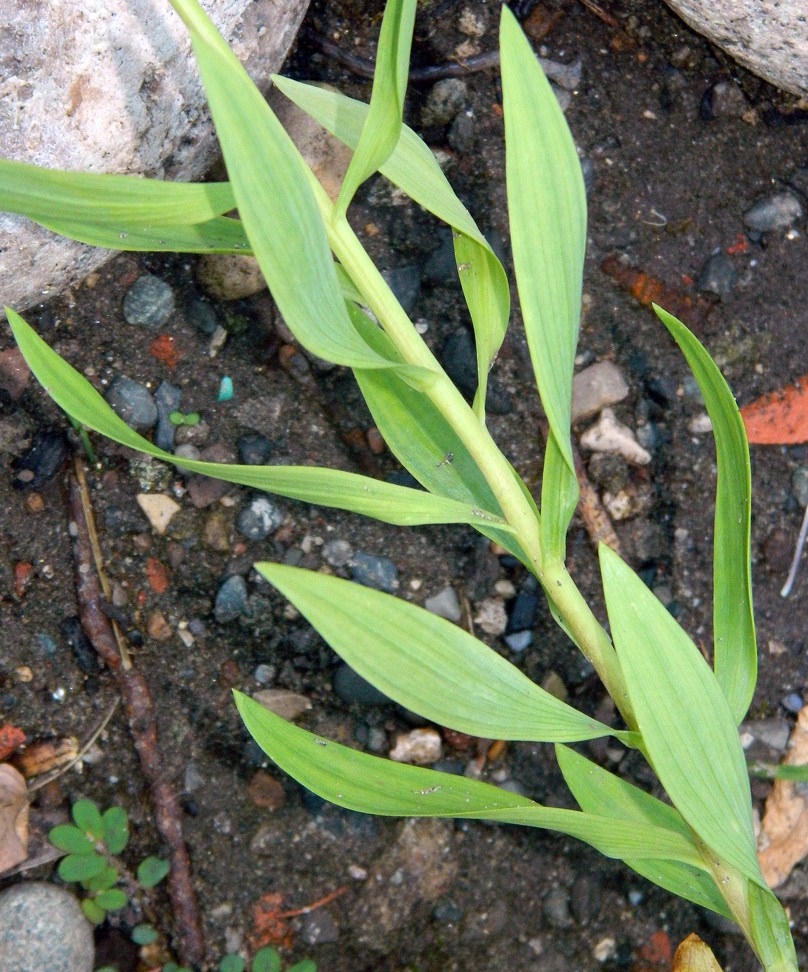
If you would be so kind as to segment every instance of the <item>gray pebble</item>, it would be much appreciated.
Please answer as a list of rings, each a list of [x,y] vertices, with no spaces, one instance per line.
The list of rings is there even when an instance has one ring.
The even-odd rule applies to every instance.
[[[802,218],[803,208],[799,200],[795,194],[787,191],[763,198],[753,205],[744,215],[744,223],[749,229],[759,232],[766,232],[790,227],[793,223]]]
[[[567,890],[559,886],[554,886],[545,898],[542,905],[542,910],[545,918],[550,925],[555,928],[569,928],[573,923],[569,905],[569,895]]]
[[[462,108],[466,101],[468,90],[467,83],[458,78],[449,78],[438,81],[431,89],[421,112],[421,125],[426,128],[449,124]]]
[[[731,259],[727,254],[720,252],[713,255],[707,260],[702,269],[697,284],[699,291],[714,294],[725,300],[731,293],[737,281],[737,272]]]
[[[261,684],[269,684],[275,676],[275,667],[261,662],[255,669],[253,675],[254,679]]]
[[[159,386],[154,397],[158,416],[154,439],[155,444],[160,448],[166,451],[173,451],[176,427],[169,417],[171,413],[179,410],[182,394],[181,388],[164,381]]]
[[[146,386],[124,376],[117,376],[111,383],[105,395],[106,401],[124,422],[136,430],[143,431],[151,429],[157,421],[158,411],[154,398]]]
[[[147,274],[138,278],[126,292],[123,302],[123,315],[127,323],[154,329],[164,325],[174,310],[175,303],[173,291],[169,284],[154,275]]]
[[[590,158],[585,156],[580,159],[580,162],[586,197],[588,197],[595,185],[596,181],[596,174],[594,164]]]
[[[250,617],[250,610],[248,602],[246,581],[243,577],[236,575],[227,579],[220,587],[215,597],[214,615],[218,623],[225,623],[233,621],[240,617]]]
[[[802,466],[795,469],[792,474],[792,491],[800,506],[805,507],[808,503],[808,466]]]
[[[253,432],[241,436],[237,444],[239,460],[243,465],[264,465],[271,455],[271,442],[261,433]]]
[[[568,63],[558,62],[539,57],[539,62],[547,78],[556,85],[568,91],[572,91],[579,87],[582,75],[582,62],[580,58]]]
[[[593,483],[615,495],[626,486],[629,480],[629,470],[627,462],[619,456],[603,453],[595,453],[589,460],[587,468],[589,477]]]
[[[597,876],[591,873],[584,873],[576,879],[570,894],[570,902],[572,913],[579,924],[586,925],[596,917],[602,908],[602,894],[600,882]]]
[[[356,553],[350,563],[350,568],[353,579],[366,586],[390,593],[394,592],[398,587],[398,580],[397,569],[391,560],[387,558],[374,556],[360,551]]]
[[[390,703],[390,699],[346,664],[342,663],[336,670],[332,680],[333,690],[338,697],[346,702],[353,702],[363,705],[382,705]]]
[[[339,931],[332,913],[326,908],[318,908],[317,910],[310,912],[303,917],[300,934],[304,943],[309,946],[336,942],[339,937]]]
[[[343,567],[350,561],[354,553],[352,545],[347,540],[335,539],[326,542],[323,546],[322,551],[323,558],[330,566],[337,567]]]
[[[0,972],[92,972],[94,965],[94,944],[91,926],[82,913],[77,899],[64,889],[44,882],[25,881],[9,888],[0,895]]]
[[[522,631],[506,635],[503,640],[512,652],[520,653],[525,650],[531,645],[533,638],[533,633],[529,630]]]
[[[745,97],[739,86],[734,81],[720,81],[713,86],[710,92],[710,107],[712,118],[740,118],[747,109],[748,105]]]
[[[457,623],[461,617],[461,610],[457,594],[455,590],[452,586],[447,586],[435,595],[425,599],[424,606],[426,610],[450,621]]]
[[[789,713],[796,714],[800,712],[804,705],[802,697],[797,693],[790,693],[781,700],[781,704]]]
[[[265,496],[257,496],[250,503],[239,515],[235,526],[239,532],[250,540],[259,542],[280,527],[284,519],[284,513]]]
[[[202,333],[210,335],[214,333],[219,325],[219,321],[215,311],[211,304],[204,300],[200,299],[194,299],[188,305],[185,312],[187,320],[191,323]]]
[[[473,111],[467,110],[458,112],[451,124],[447,137],[448,145],[460,155],[467,155],[473,150],[475,142],[475,129]]]

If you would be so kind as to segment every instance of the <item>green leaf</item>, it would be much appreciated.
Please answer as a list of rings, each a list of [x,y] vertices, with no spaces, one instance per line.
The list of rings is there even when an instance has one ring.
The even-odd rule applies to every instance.
[[[104,891],[114,886],[119,879],[120,875],[116,868],[108,864],[100,873],[81,882],[83,887],[89,891]]]
[[[351,325],[340,290],[325,231],[306,164],[255,85],[196,0],[170,0],[188,29],[243,226],[270,290],[285,321],[302,345],[318,356],[338,364],[386,369],[392,365],[369,350]]]
[[[542,515],[540,525],[540,543],[543,556],[548,560],[564,561],[566,550],[566,535],[569,524],[577,506],[579,489],[576,475],[570,475],[569,466],[557,439],[551,432],[548,436],[545,450],[542,474],[541,499]]]
[[[67,882],[79,882],[93,877],[101,873],[106,866],[104,858],[95,853],[90,854],[70,854],[61,860],[57,869],[60,877]]]
[[[137,878],[139,883],[144,887],[148,888],[153,887],[165,878],[169,871],[170,866],[168,861],[153,856],[149,856],[142,861],[138,867],[137,872]]]
[[[130,936],[132,941],[138,945],[147,945],[153,943],[158,937],[157,931],[150,925],[146,924],[139,924],[133,928]]]
[[[251,972],[280,972],[281,968],[281,961],[280,956],[274,948],[269,947],[265,947],[258,950],[254,955],[251,966]]]
[[[656,857],[698,863],[691,844],[682,835],[650,825],[640,825],[575,811],[544,807],[528,799],[490,785],[463,777],[398,763],[361,753],[314,735],[283,720],[243,694],[235,692],[235,700],[243,721],[258,744],[281,768],[319,796],[348,809],[381,815],[450,817],[480,819],[538,827],[564,833],[589,843],[606,856],[621,858]]]
[[[475,409],[482,417],[488,373],[497,355],[506,331],[510,312],[510,297],[506,275],[491,247],[466,209],[455,194],[428,146],[408,126],[402,126],[399,140],[392,154],[380,170],[383,175],[425,209],[452,227],[455,236],[454,245],[459,277],[473,323],[476,341],[478,381]],[[292,101],[342,142],[352,148],[356,147],[368,113],[367,105],[338,93],[280,76],[272,76],[275,86]]]
[[[6,312],[17,343],[34,375],[60,407],[76,422],[128,447],[174,464],[186,470],[300,500],[355,512],[398,525],[410,525],[430,523],[468,523],[474,526],[494,527],[505,536],[511,530],[499,514],[473,502],[456,501],[347,472],[317,467],[250,466],[212,463],[180,458],[157,448],[125,424],[84,377],[56,354],[19,315],[7,307]]]
[[[222,216],[203,223],[183,225],[160,225],[152,223],[144,226],[136,223],[94,223],[50,217],[44,217],[36,220],[40,225],[58,234],[90,245],[122,251],[162,252],[215,253],[251,254],[251,249],[240,220]]]
[[[751,798],[743,753],[732,713],[712,671],[693,642],[654,595],[617,554],[601,544],[600,563],[609,620],[626,687],[649,760],[671,800],[692,829],[716,855],[754,882],[763,882],[757,860],[752,825]]]
[[[122,227],[181,226],[205,223],[234,208],[235,202],[231,187],[225,183],[187,184],[122,175],[60,171],[3,159],[0,163],[0,211],[16,213],[46,224],[52,220],[83,224],[97,224],[118,230]]]
[[[258,562],[254,567],[292,602],[345,662],[388,697],[425,718],[458,731],[485,738],[543,741],[573,741],[620,734],[548,694],[492,649],[451,622],[393,596],[334,577],[297,568]]]
[[[98,807],[92,800],[82,799],[73,804],[71,814],[78,828],[85,833],[91,836],[95,840],[100,842],[103,838],[103,826],[101,814]]]
[[[219,964],[219,972],[244,972],[245,966],[245,961],[241,956],[233,953],[225,956]]]
[[[556,745],[556,753],[560,768],[566,782],[582,810],[626,821],[648,823],[681,833],[687,840],[692,840],[690,832],[680,814],[673,808],[602,768],[565,746]],[[657,885],[677,895],[716,912],[731,920],[733,916],[712,879],[703,866],[698,868],[678,861],[646,859],[640,860],[631,859],[624,861],[628,866]]]
[[[108,911],[121,909],[127,905],[128,898],[123,890],[116,888],[112,888],[103,891],[96,896],[95,901],[100,907]]]
[[[94,852],[94,843],[83,831],[70,824],[64,824],[53,827],[49,833],[48,838],[55,847],[73,854],[89,854]]]
[[[751,942],[765,969],[790,971],[799,969],[788,916],[778,900],[769,888],[756,885],[749,885],[749,902]]]
[[[125,848],[129,838],[129,822],[127,812],[120,807],[111,807],[102,814],[103,840],[109,852],[114,855],[120,854]]]
[[[93,899],[84,899],[81,903],[81,907],[82,911],[89,921],[96,925],[102,924],[106,918],[106,910]]]
[[[388,0],[385,8],[377,50],[377,55],[369,110],[359,140],[340,189],[334,212],[337,218],[344,215],[359,186],[385,163],[395,148],[401,131],[404,99],[407,85],[410,53],[416,6],[415,0]]]
[[[548,546],[545,556],[563,558],[563,539],[574,507],[568,499],[578,492],[570,441],[572,377],[580,314],[583,263],[586,240],[586,201],[581,169],[572,136],[556,99],[515,16],[503,4],[500,27],[501,68],[505,127],[507,194],[512,248],[520,303],[533,367],[554,446],[548,457],[553,467],[542,492],[542,539]],[[564,502],[557,502],[556,491],[564,497]]]
[[[757,668],[757,658],[750,571],[751,479],[748,447],[744,425],[729,387],[709,354],[683,323],[655,305],[656,313],[678,344],[699,386],[715,433],[717,476],[713,573],[713,594],[714,662],[715,672],[737,724],[744,718],[754,693]]]

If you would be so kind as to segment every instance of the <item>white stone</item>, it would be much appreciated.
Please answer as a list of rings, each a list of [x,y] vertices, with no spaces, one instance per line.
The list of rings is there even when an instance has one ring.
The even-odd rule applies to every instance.
[[[504,602],[499,598],[488,598],[481,601],[478,605],[476,614],[473,619],[474,623],[484,632],[493,636],[499,636],[504,632],[507,626],[507,614]]]
[[[3,157],[47,167],[96,172],[120,172],[176,180],[200,179],[217,156],[217,144],[185,27],[167,0],[87,0],[83,3],[33,3],[29,0],[0,0],[0,137]],[[110,256],[110,252],[63,240],[15,215],[0,214],[0,301],[21,310],[52,296],[71,283],[80,280]],[[203,6],[253,77],[266,87],[271,73],[279,68],[307,7],[307,0],[202,0]]]
[[[418,765],[425,765],[433,763],[440,759],[442,755],[442,744],[440,734],[433,728],[420,728],[397,735],[395,746],[389,753],[389,758],[394,761]]]
[[[631,429],[617,420],[611,409],[605,407],[596,423],[584,432],[580,440],[582,446],[593,451],[604,452],[619,455],[628,461],[638,465],[647,465],[651,459],[651,454],[640,445]]]
[[[781,88],[801,96],[808,96],[808,19],[805,0],[665,0],[669,5],[694,29],[708,38],[750,70]]]
[[[707,413],[701,413],[690,420],[688,424],[688,430],[691,434],[700,435],[712,432],[712,425],[710,417]]]
[[[629,395],[629,389],[621,371],[613,362],[606,360],[589,366],[574,376],[572,386],[572,422],[595,415],[603,408],[623,401]]]
[[[305,712],[313,707],[309,698],[289,690],[279,689],[264,689],[254,693],[253,698],[267,709],[288,721],[292,721]]]
[[[164,494],[156,493],[152,494],[137,494],[136,499],[138,504],[148,519],[153,529],[160,535],[164,535],[172,518],[182,508],[172,498]]]
[[[24,881],[6,889],[0,896],[0,972],[90,972],[94,967],[94,945],[92,927],[83,914],[75,896],[65,889],[45,882]]]

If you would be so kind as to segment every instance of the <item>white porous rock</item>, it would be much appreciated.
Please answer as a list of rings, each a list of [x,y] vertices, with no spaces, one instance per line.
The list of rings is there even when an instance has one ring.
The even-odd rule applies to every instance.
[[[429,765],[440,759],[442,755],[442,744],[440,735],[434,728],[419,728],[407,733],[399,734],[396,738],[395,746],[389,751],[389,758],[394,761],[417,765]]]
[[[808,96],[808,11],[805,0],[666,0],[669,6],[695,30],[705,36],[754,73],[783,89],[797,95]]]
[[[0,0],[0,152],[5,158],[53,168],[94,172],[127,173],[186,182],[202,177],[216,157],[218,149],[187,31],[167,0],[87,0],[83,3],[33,3],[29,0]],[[21,310],[52,297],[100,266],[112,253],[61,239],[16,215],[0,214],[0,302]],[[308,0],[202,0],[202,5],[254,79],[266,89],[271,73],[280,67],[308,5]]]
[[[573,377],[571,416],[573,422],[595,415],[603,408],[623,401],[629,395],[629,389],[621,371],[613,362],[606,360],[587,367]]]
[[[651,459],[650,453],[639,444],[632,430],[616,419],[613,411],[609,408],[604,408],[597,422],[583,433],[580,440],[582,446],[593,451],[609,453],[618,455],[630,462],[639,465],[647,465]]]

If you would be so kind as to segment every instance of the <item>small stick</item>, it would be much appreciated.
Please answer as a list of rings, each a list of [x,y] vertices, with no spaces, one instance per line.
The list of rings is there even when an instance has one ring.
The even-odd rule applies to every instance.
[[[578,448],[573,444],[573,456],[579,488],[578,510],[590,540],[596,550],[600,542],[604,543],[617,553],[621,555],[621,548],[619,539],[614,529],[608,513],[604,507],[596,490],[588,478]]]
[[[786,582],[780,592],[781,597],[785,598],[789,596],[793,588],[801,561],[803,551],[808,533],[808,504],[805,511],[794,555]]]
[[[346,893],[348,889],[346,885],[340,887],[307,906],[296,909],[278,913],[274,916],[279,919],[285,919],[298,916],[305,915],[327,904]]]
[[[620,25],[616,18],[609,13],[593,0],[579,0],[584,7],[608,25],[614,28],[619,28]]]
[[[146,681],[133,667],[126,667],[117,645],[111,622],[101,608],[102,590],[94,565],[91,522],[93,518],[86,491],[82,492],[80,475],[77,471],[70,479],[68,496],[69,530],[73,543],[79,616],[87,636],[101,659],[115,676],[124,704],[143,775],[149,786],[156,828],[169,850],[170,866],[167,887],[177,926],[178,950],[183,961],[192,965],[199,965],[205,957],[205,945],[198,905],[192,879],[189,854],[183,837],[177,795],[164,770],[158,747],[154,708]]]

